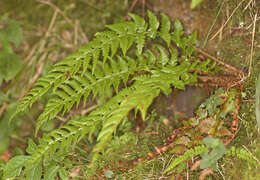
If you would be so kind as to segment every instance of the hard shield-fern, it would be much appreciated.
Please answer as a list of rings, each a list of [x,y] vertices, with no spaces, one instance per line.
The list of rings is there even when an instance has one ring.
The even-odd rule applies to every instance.
[[[109,30],[97,33],[94,39],[75,53],[54,65],[52,69],[46,76],[39,78],[35,85],[20,102],[17,109],[16,114],[25,110],[50,90],[53,96],[47,103],[43,111],[40,115],[37,121],[36,134],[44,123],[53,119],[60,113],[64,114],[69,111],[73,106],[86,101],[88,97],[92,94],[92,99],[100,96],[108,89],[114,88],[115,95],[107,102],[94,110],[84,117],[72,119],[63,126],[44,135],[39,140],[39,144],[34,146],[34,150],[29,153],[30,155],[24,156],[24,163],[20,166],[25,167],[22,175],[28,178],[32,177],[32,172],[42,173],[42,169],[41,164],[43,163],[44,176],[48,176],[47,169],[52,164],[58,164],[58,161],[53,160],[54,154],[62,156],[67,151],[71,151],[71,147],[76,144],[85,136],[93,137],[93,134],[98,134],[95,136],[97,142],[93,151],[93,163],[101,151],[106,148],[106,144],[111,140],[118,126],[131,110],[140,111],[143,118],[145,118],[147,110],[154,98],[158,96],[160,92],[167,94],[171,93],[171,88],[185,89],[185,85],[197,82],[197,71],[211,72],[214,68],[215,64],[208,61],[201,62],[200,60],[193,61],[189,59],[193,51],[196,35],[195,33],[187,37],[183,37],[183,31],[180,22],[176,21],[174,25],[174,30],[172,33],[170,19],[164,14],[161,15],[161,24],[154,14],[148,11],[148,23],[142,18],[136,15],[131,14],[133,21],[119,23],[106,26]],[[20,173],[12,174],[7,166],[5,173],[5,178],[10,178],[21,175]],[[122,87],[118,88],[121,83]]]

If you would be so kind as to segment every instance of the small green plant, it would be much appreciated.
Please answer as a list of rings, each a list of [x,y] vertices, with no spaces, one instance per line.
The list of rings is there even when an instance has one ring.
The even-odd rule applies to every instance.
[[[230,147],[228,151],[227,150],[226,155],[232,157],[236,157],[242,160],[244,160],[248,162],[257,167],[259,167],[260,166],[259,161],[255,160],[252,154],[244,149],[242,148],[238,148],[233,146],[231,147]]]
[[[204,138],[204,142],[207,147],[212,149],[210,153],[204,152],[202,155],[201,153],[202,161],[200,165],[200,168],[203,169],[210,167],[211,167],[216,171],[217,169],[216,164],[219,159],[224,155],[226,151],[226,147],[224,145],[220,140],[221,139],[211,138]]]
[[[22,38],[22,30],[20,26],[17,21],[9,19],[4,16],[0,18],[0,25],[2,25],[2,28],[0,28],[0,87],[3,82],[7,82],[15,78],[15,77],[22,68],[22,62],[20,57],[15,53],[13,48],[15,44],[16,48],[21,44]],[[11,116],[15,111],[16,105],[17,103],[11,101],[6,93],[3,90],[0,94],[0,107],[5,101],[9,103],[4,114],[0,118],[0,155],[9,147],[10,141],[8,136],[13,132],[14,128],[5,128],[8,126],[8,122]]]
[[[136,15],[130,14],[133,21],[107,25],[108,30],[96,34],[94,39],[75,53],[54,65],[48,74],[38,79],[34,86],[20,102],[16,112],[13,116],[28,109],[36,101],[49,91],[52,95],[38,119],[36,127],[36,135],[44,124],[50,122],[59,114],[63,115],[71,110],[73,106],[78,106],[80,102],[84,103],[88,100],[103,96],[106,91],[112,89],[113,95],[109,100],[104,102],[86,116],[71,119],[63,126],[43,135],[36,144],[30,140],[27,150],[28,155],[18,156],[12,158],[5,167],[4,174],[5,179],[19,176],[37,180],[41,178],[43,173],[44,178],[54,177],[62,173],[58,170],[63,167],[63,171],[67,171],[63,166],[64,159],[74,150],[81,140],[88,138],[88,142],[92,144],[89,167],[93,168],[100,156],[106,152],[109,143],[116,137],[119,127],[132,110],[135,115],[139,111],[143,120],[146,119],[147,110],[153,101],[161,92],[165,94],[171,93],[173,87],[184,90],[186,85],[197,82],[197,72],[214,72],[216,65],[209,60],[201,61],[192,57],[196,36],[196,32],[185,37],[181,23],[177,19],[174,23],[172,32],[171,20],[165,14],[161,14],[161,21],[152,13],[148,10],[148,22]]]
[[[182,155],[181,155],[174,159],[164,172],[165,173],[167,173],[183,162],[190,159],[194,156],[201,155],[199,154],[205,153],[209,151],[208,147],[207,147],[204,145],[199,145],[201,146],[197,146],[188,150]]]
[[[198,156],[198,155],[202,157],[202,160],[200,164],[200,168],[203,169],[210,167],[212,167],[215,172],[217,169],[216,165],[218,160],[222,158],[224,156],[236,157],[242,160],[244,160],[248,162],[257,167],[259,167],[260,165],[254,158],[253,155],[246,151],[245,149],[241,148],[237,148],[233,146],[228,149],[227,150],[225,146],[224,145],[220,140],[221,139],[213,138],[206,138],[203,140],[205,144],[197,146],[193,148],[187,150],[184,154],[177,157],[173,160],[164,172],[165,173],[167,173],[171,171],[178,166],[181,166],[183,162],[189,160],[193,157]]]
[[[184,153],[173,159],[173,160],[170,164],[165,171],[165,173],[174,172],[183,172],[186,162],[192,159],[192,157],[200,156],[202,160],[199,165],[201,169],[205,169],[211,167],[215,171],[217,171],[217,161],[226,156],[236,157],[246,161],[257,167],[260,165],[257,160],[255,160],[252,154],[241,148],[233,146],[227,149],[220,139],[224,137],[224,141],[227,136],[233,136],[231,132],[223,126],[224,122],[230,120],[230,115],[234,116],[238,111],[237,106],[239,105],[236,98],[237,90],[235,89],[230,89],[229,91],[225,91],[221,88],[219,88],[207,99],[201,104],[196,112],[196,117],[191,118],[187,121],[183,121],[185,131],[184,136],[190,136],[196,138],[191,139],[191,143],[188,148],[184,150]],[[202,135],[209,135],[213,137],[205,137],[202,142],[201,138],[198,145],[197,142],[196,136],[200,136]],[[192,130],[189,132],[188,127]],[[226,133],[222,134],[221,131]],[[192,132],[196,132],[192,134]]]
[[[22,39],[22,30],[20,26],[17,21],[3,18],[5,19],[1,21],[3,22],[1,23],[6,24],[4,28],[0,29],[0,46],[1,44],[0,53],[0,85],[2,84],[3,80],[8,81],[14,78],[20,70],[22,67],[22,62],[20,57],[16,54],[15,53],[12,47],[11,43],[14,43],[17,48],[21,43]]]

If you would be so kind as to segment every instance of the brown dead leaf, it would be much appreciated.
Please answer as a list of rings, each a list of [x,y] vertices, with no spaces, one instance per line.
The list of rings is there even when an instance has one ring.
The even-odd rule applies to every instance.
[[[194,163],[190,169],[192,171],[196,170],[199,166],[200,168],[200,165],[202,161],[201,159],[199,160],[198,160]]]
[[[184,146],[188,145],[189,142],[190,144],[191,140],[188,136],[180,136],[182,137],[178,137],[175,141],[174,143],[177,144],[186,145]]]
[[[164,119],[163,120],[163,124],[167,126],[171,125],[170,124],[170,120],[166,118]]]
[[[8,161],[12,156],[11,152],[7,150],[2,154],[1,153],[0,158],[4,160],[5,162],[9,162]]]
[[[200,172],[199,180],[203,180],[208,176],[212,174],[213,174],[213,169],[211,168],[207,168],[203,170]]]
[[[203,134],[209,134],[210,131],[214,126],[216,122],[217,121],[213,118],[207,118],[201,121],[200,122],[199,126],[198,127],[199,131]]]
[[[72,179],[78,176],[79,176],[81,168],[79,167],[77,168],[75,168],[69,175],[69,177],[73,178]]]
[[[219,135],[222,136],[232,136],[232,133],[226,128],[221,128],[218,132]]]
[[[72,34],[69,32],[71,31],[65,30],[63,31],[62,31],[61,35],[64,40],[70,42],[72,41]]]
[[[174,149],[173,147],[169,153],[172,154],[183,154],[186,150],[187,152],[187,148],[183,145],[179,144],[175,146],[174,145]]]

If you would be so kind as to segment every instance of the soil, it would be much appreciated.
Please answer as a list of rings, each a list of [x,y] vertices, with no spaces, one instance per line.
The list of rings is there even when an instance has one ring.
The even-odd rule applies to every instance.
[[[155,101],[154,105],[152,106],[156,107],[156,109],[157,113],[163,116],[164,116],[172,122],[177,123],[181,120],[186,119],[193,116],[195,111],[201,103],[202,102],[209,96],[207,96],[207,92],[205,89],[198,87],[189,86],[183,91],[175,89],[171,94],[167,96],[163,94],[160,95]]]
[[[201,47],[203,44],[207,34],[211,26],[211,24],[214,20],[215,16],[213,9],[217,6],[217,2],[213,1],[209,3],[208,2],[206,7],[203,3],[199,8],[194,9],[190,9],[190,1],[176,0],[171,0],[167,1],[163,0],[152,0],[153,7],[153,11],[160,13],[164,13],[168,15],[173,21],[177,19],[181,21],[184,27],[186,34],[190,34],[196,31],[197,31],[198,40],[197,45]],[[212,53],[213,52],[215,51],[217,47],[215,41],[210,41],[207,45],[207,49],[210,49]],[[219,25],[216,25],[213,29],[214,32],[217,28],[218,30]]]

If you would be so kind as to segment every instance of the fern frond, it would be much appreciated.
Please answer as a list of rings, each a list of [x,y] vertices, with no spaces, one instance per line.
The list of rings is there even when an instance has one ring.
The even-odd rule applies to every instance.
[[[129,15],[134,21],[136,28],[138,32],[146,32],[147,26],[146,21],[141,17],[131,13],[129,13]]]
[[[176,167],[176,166],[185,161],[192,158],[194,156],[196,156],[206,152],[208,152],[208,147],[207,147],[204,145],[200,145],[188,150],[182,155],[181,155],[174,159],[168,167],[164,172],[165,173],[167,173]]]
[[[59,129],[55,130],[48,134],[45,134],[39,141],[39,143],[32,154],[28,159],[25,164],[25,170],[28,171],[32,170],[35,164],[37,164],[42,163],[43,159],[46,162],[51,161],[53,158],[54,154],[59,155],[57,154],[71,151],[75,144],[83,137],[87,134],[92,133],[101,125],[102,116],[98,115],[94,115],[90,114],[88,117],[78,118],[71,120],[68,124],[64,126]]]
[[[252,164],[257,167],[259,167],[260,165],[259,161],[257,161],[255,160],[253,155],[249,152],[242,148],[239,148],[232,146],[226,153],[227,156],[236,157],[240,159],[244,160]]]
[[[38,79],[34,86],[20,102],[18,106],[17,110],[13,116],[21,112],[25,111],[29,107],[49,90],[52,88],[57,89],[68,77],[74,75],[83,68],[82,75],[92,62],[92,75],[94,72],[100,58],[105,63],[108,56],[113,57],[119,47],[119,43],[121,48],[124,55],[126,55],[126,53],[132,45],[137,38],[135,37],[140,37],[144,40],[139,41],[138,48],[140,53],[143,46],[144,46],[144,42],[146,29],[145,27],[141,27],[133,22],[125,22],[108,26],[107,27],[113,31],[108,31],[97,33],[95,38],[87,45],[83,47],[79,48],[78,52],[71,55],[56,64],[52,70],[44,77]],[[101,51],[103,59],[100,57]]]
[[[128,115],[129,111],[136,108],[136,109],[141,111],[143,119],[144,118],[145,118],[146,111],[148,106],[151,104],[153,99],[158,95],[160,91],[157,89],[151,89],[151,87],[147,86],[142,86],[138,85],[135,89],[133,89],[131,94],[130,94],[121,102],[119,107],[110,112],[106,115],[106,119],[104,119],[103,123],[103,127],[98,137],[98,139],[99,143],[96,145],[95,152],[99,152],[103,149],[105,144],[111,140],[113,134],[116,130],[118,126],[124,118]]]
[[[169,17],[162,13],[161,16],[161,21],[160,34],[161,38],[165,41],[168,47],[170,46],[171,37],[170,32],[171,26],[171,22],[169,18]]]
[[[159,53],[159,58],[160,62],[159,63],[163,65],[163,66],[167,64],[169,60],[169,55],[166,49],[167,48],[165,48],[162,46],[157,44],[153,46],[155,50],[158,50],[159,51],[158,55]]]
[[[101,107],[91,112],[87,117],[79,118],[74,119],[69,121],[67,125],[64,126],[59,129],[55,130],[48,134],[46,134],[39,140],[39,144],[36,149],[26,162],[25,165],[26,170],[28,171],[32,170],[34,164],[41,163],[44,159],[44,161],[48,161],[52,159],[52,154],[62,152],[68,150],[72,147],[71,145],[75,144],[87,134],[91,137],[92,133],[96,131],[101,125],[105,117],[112,111],[118,108],[120,103],[127,97],[130,92],[133,92],[134,88],[126,88],[119,93],[119,94],[114,97],[107,103]]]
[[[128,112],[133,109],[140,110],[144,119],[147,109],[155,97],[159,95],[160,89],[166,93],[169,93],[171,89],[171,85],[173,85],[177,88],[184,88],[185,85],[179,79],[183,73],[188,73],[190,64],[184,62],[179,66],[168,66],[161,69],[153,70],[151,71],[152,75],[141,75],[134,78],[136,82],[133,86],[122,90],[105,105],[90,113],[88,117],[84,118],[79,121],[74,120],[69,122],[67,126],[62,127],[62,129],[54,131],[40,141],[39,150],[31,158],[30,164],[35,163],[42,159],[49,150],[57,150],[61,142],[65,143],[68,147],[71,142],[76,142],[87,134],[91,135],[102,123],[102,129],[97,137],[99,142],[96,146],[94,152],[100,152],[111,139],[113,134],[123,118],[127,116]],[[188,80],[186,83],[190,83]]]
[[[202,62],[198,61],[188,61],[188,56],[193,50],[184,51],[184,58],[179,58],[180,56],[177,50],[171,46],[171,40],[184,44],[180,45],[187,48],[194,40],[194,36],[187,38],[182,38],[182,27],[179,22],[175,23],[175,31],[171,34],[171,24],[170,20],[166,15],[161,14],[161,24],[153,13],[148,12],[149,24],[141,17],[131,14],[133,21],[129,22],[124,22],[106,26],[109,30],[95,34],[95,38],[83,47],[79,48],[78,52],[71,55],[54,65],[53,69],[45,76],[38,79],[34,86],[20,102],[16,111],[16,114],[25,110],[29,107],[50,89],[52,95],[38,119],[36,127],[36,134],[41,126],[48,121],[52,120],[59,113],[63,114],[69,111],[73,106],[78,105],[82,100],[84,104],[91,93],[92,98],[103,95],[107,89],[113,89],[115,94],[110,100],[91,112],[86,117],[70,120],[64,126],[49,133],[44,135],[40,140],[34,151],[25,162],[25,174],[29,173],[42,164],[47,165],[51,160],[54,155],[68,151],[85,136],[92,138],[93,132],[97,137],[97,143],[94,149],[93,163],[95,160],[95,156],[104,149],[112,138],[118,126],[131,110],[140,111],[143,119],[145,118],[148,108],[154,99],[161,92],[168,94],[172,91],[172,87],[180,89],[185,89],[185,85],[193,83],[197,81],[196,71],[211,72],[216,66],[209,61]],[[158,38],[166,42],[166,47],[161,44],[156,44],[152,42]],[[196,147],[193,153],[198,154]],[[183,161],[183,158],[176,163]],[[187,157],[192,156],[186,154]]]
[[[137,54],[141,54],[145,43],[146,33],[147,29],[147,25],[145,20],[139,16],[130,13],[129,15],[134,21],[136,25],[136,31],[140,33],[136,35],[138,36],[135,36],[135,41],[137,45]]]
[[[158,30],[160,24],[157,18],[152,12],[148,10],[149,26],[148,35],[149,33],[150,38],[154,39],[155,38],[157,34],[157,30]]]
[[[72,67],[74,63],[73,61],[65,60],[64,59],[63,63],[59,63],[55,65],[53,69],[44,77],[39,78],[35,84],[33,89],[30,90],[27,94],[19,103],[16,111],[13,116],[14,116],[20,112],[24,111],[29,107],[31,107],[33,103],[46,93],[51,87],[56,86],[60,83],[64,81],[65,81],[66,77],[64,74],[67,75],[67,72],[69,72],[71,68],[70,67],[71,65]],[[69,56],[68,59],[70,58]]]
[[[114,87],[115,91],[118,91],[118,87],[121,80],[125,83],[129,79],[127,78],[137,70],[142,70],[142,66],[138,67],[135,61],[129,57],[126,59],[119,57],[118,60],[110,59],[110,64],[101,65],[96,68],[95,73],[97,74],[93,75],[90,71],[93,70],[90,65],[89,67],[84,74],[84,75],[80,72],[69,79],[60,84],[59,85],[59,89],[52,93],[56,96],[50,99],[38,119],[36,130],[36,134],[41,126],[46,122],[56,117],[59,112],[63,111],[63,114],[72,108],[75,103],[78,105],[82,97],[84,97],[84,103],[91,92],[94,97],[98,95],[102,95],[107,87]],[[133,63],[126,63],[131,62]]]
[[[183,34],[183,28],[181,22],[178,20],[177,19],[174,23],[174,32],[173,32],[171,37],[172,41],[174,41],[179,48],[181,44],[181,38]]]

